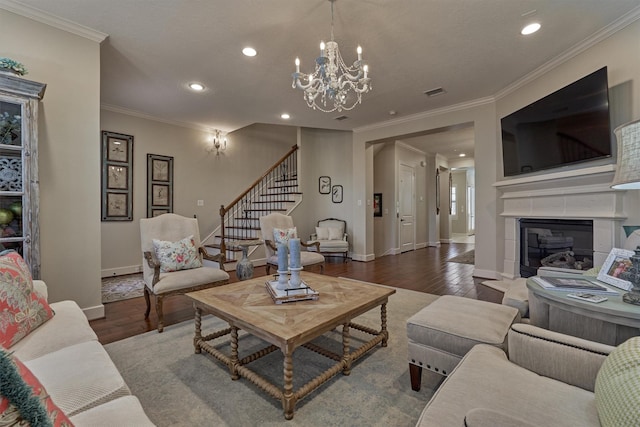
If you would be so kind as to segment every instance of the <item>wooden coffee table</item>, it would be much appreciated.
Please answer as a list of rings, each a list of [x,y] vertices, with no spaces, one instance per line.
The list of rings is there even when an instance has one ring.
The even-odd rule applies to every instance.
[[[319,292],[319,299],[275,304],[266,289],[265,283],[273,277],[267,276],[185,294],[194,301],[195,313],[195,331],[194,344],[196,353],[205,352],[227,365],[233,380],[244,377],[275,398],[281,400],[285,418],[293,419],[296,402],[340,372],[349,376],[352,363],[379,343],[386,348],[388,339],[386,306],[389,296],[395,293],[394,289],[349,279],[339,278],[305,272],[300,276],[310,287]],[[295,391],[293,389],[293,353],[300,345],[336,361],[331,367]],[[278,349],[283,353],[284,386],[282,390],[246,367],[249,363]],[[241,359],[238,355],[238,332],[240,328],[272,345]],[[342,324],[342,354],[337,354],[316,345],[310,341],[332,330]],[[378,306],[381,312],[381,329],[377,330],[351,322],[352,319]],[[230,327],[202,336],[201,319],[203,313],[213,315],[228,322]],[[372,335],[371,339],[356,349],[350,349],[350,327]],[[230,334],[230,356],[219,351],[209,341]]]

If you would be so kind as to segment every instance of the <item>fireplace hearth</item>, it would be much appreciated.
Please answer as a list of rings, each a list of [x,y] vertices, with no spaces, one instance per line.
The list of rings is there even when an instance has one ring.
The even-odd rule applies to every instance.
[[[586,270],[593,267],[593,220],[530,218],[520,218],[519,222],[520,232],[520,277],[530,277],[536,275],[538,268],[542,266],[576,270]]]

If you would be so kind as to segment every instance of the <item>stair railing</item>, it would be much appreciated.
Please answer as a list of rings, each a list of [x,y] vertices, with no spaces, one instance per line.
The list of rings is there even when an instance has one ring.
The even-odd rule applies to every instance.
[[[221,224],[220,229],[220,253],[227,255],[226,239],[241,240],[251,240],[255,239],[252,234],[256,227],[259,229],[259,221],[260,213],[282,210],[283,204],[291,200],[287,199],[291,194],[299,192],[297,177],[297,154],[298,146],[294,145],[289,151],[250,186],[227,206],[222,205],[220,209]]]

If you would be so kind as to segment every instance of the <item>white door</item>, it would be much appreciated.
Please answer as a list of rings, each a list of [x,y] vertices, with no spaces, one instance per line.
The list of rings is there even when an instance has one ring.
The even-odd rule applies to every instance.
[[[400,247],[401,252],[415,250],[415,223],[414,219],[415,213],[415,172],[413,168],[409,166],[401,164],[400,167],[399,193],[399,209],[398,207]]]

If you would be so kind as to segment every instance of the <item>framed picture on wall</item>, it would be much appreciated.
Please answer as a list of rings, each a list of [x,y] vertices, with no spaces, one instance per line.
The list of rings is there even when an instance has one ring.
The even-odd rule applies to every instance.
[[[101,221],[133,221],[133,136],[107,131],[102,131],[101,152]]]
[[[332,202],[335,203],[342,203],[343,201],[343,186],[341,185],[334,185],[331,190],[332,198]]]
[[[174,161],[173,157],[154,154],[147,154],[147,217],[151,218],[166,213],[173,212],[173,173]]]
[[[320,176],[319,179],[319,193],[322,194],[330,194],[331,192],[331,178],[328,176]]]
[[[374,193],[373,202],[374,217],[382,217],[382,193]]]

